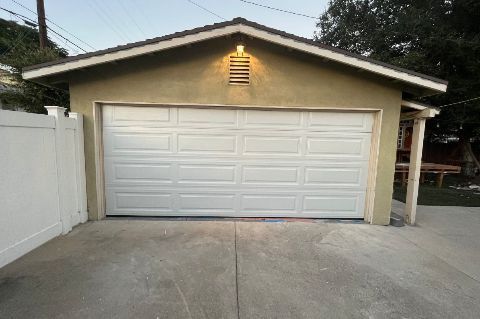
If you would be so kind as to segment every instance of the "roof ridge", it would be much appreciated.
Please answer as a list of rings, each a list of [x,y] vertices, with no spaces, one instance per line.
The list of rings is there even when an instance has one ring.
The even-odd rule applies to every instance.
[[[152,44],[172,39],[203,32],[240,24],[297,41],[323,49],[361,60],[387,68],[442,84],[447,84],[448,81],[397,66],[370,58],[359,54],[354,53],[329,45],[320,42],[266,26],[246,19],[242,17],[236,17],[231,20],[224,21],[173,33],[136,42],[124,44],[114,47],[101,50],[68,57],[61,59],[34,65],[25,67],[24,66],[23,71],[28,71],[50,66],[66,63],[87,58],[116,52],[124,50]]]

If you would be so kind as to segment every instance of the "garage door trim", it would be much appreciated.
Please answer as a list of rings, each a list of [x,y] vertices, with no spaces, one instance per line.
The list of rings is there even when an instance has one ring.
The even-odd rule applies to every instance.
[[[290,111],[322,111],[345,112],[373,113],[373,123],[371,136],[370,157],[368,161],[367,180],[367,185],[365,197],[364,220],[370,223],[372,222],[374,204],[379,148],[382,113],[382,109],[372,108],[331,107],[279,106],[234,105],[218,104],[200,104],[178,103],[155,103],[133,102],[105,101],[93,101],[95,153],[97,206],[99,211],[99,214],[103,219],[106,215],[106,204],[103,141],[102,105],[123,106],[129,106],[133,107],[138,106],[167,107],[210,108],[236,109],[273,110]]]

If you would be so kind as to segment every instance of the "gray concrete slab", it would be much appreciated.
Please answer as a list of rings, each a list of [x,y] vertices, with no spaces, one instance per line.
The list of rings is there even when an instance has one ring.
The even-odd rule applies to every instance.
[[[416,245],[435,255],[451,265],[457,268],[478,281],[480,281],[480,207],[454,207],[432,206],[419,206],[416,218],[416,226],[405,227],[397,233],[407,239]],[[395,200],[393,203],[394,211],[403,215],[403,210],[404,204]]]
[[[480,311],[480,283],[435,256],[411,243],[398,234],[399,228],[363,225],[333,224],[321,225],[292,223],[288,224],[238,224],[239,296],[241,318],[475,318]]]
[[[110,220],[82,225],[66,236],[53,240],[0,270],[0,318],[239,318],[258,318],[476,318],[480,312],[480,283],[474,270],[480,267],[480,260],[473,256],[468,262],[462,258],[479,254],[477,236],[474,223],[478,223],[478,211],[468,209],[464,217],[471,221],[459,221],[450,228],[437,221],[456,215],[445,213],[444,217],[435,218],[436,211],[421,207],[418,216],[419,226],[402,228],[338,223],[278,223],[215,221]],[[463,226],[476,235],[459,238]]]
[[[235,318],[237,314],[235,280],[234,223],[220,222],[203,222],[113,221],[109,220],[82,225],[66,236],[55,239],[0,270],[0,318]]]

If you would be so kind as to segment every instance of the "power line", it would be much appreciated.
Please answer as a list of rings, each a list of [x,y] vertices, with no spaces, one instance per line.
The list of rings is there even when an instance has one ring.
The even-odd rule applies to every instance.
[[[51,38],[55,38],[56,40],[56,42],[59,46],[64,47],[64,46],[68,48],[69,50],[75,54],[77,54],[79,53],[78,49],[77,49],[69,44],[69,43],[58,36],[55,33],[51,32],[48,37]],[[49,40],[53,41],[52,39]]]
[[[54,33],[55,34],[71,44],[77,48],[81,50],[85,53],[87,53],[87,51],[81,47],[79,46],[75,43],[71,41],[70,40],[59,33],[47,26],[47,29]]]
[[[47,17],[45,19],[58,28],[62,30],[79,41],[91,48],[91,49],[95,50],[97,49],[88,43],[82,40],[70,32],[54,22]],[[36,15],[38,15],[36,12],[22,4],[14,0],[10,0],[14,3],[27,10],[32,13]]]
[[[479,100],[480,98],[480,97],[476,97],[474,98],[473,98],[465,100],[452,103],[439,106],[440,107],[444,107],[454,105],[460,104],[476,100]]]
[[[98,7],[102,12],[108,20],[110,20],[112,25],[119,30],[119,31],[127,40],[127,42],[131,42],[132,40],[128,34],[128,33],[124,31],[121,27],[121,24],[117,24],[117,21],[109,15],[109,11],[111,11],[108,4],[107,5],[107,1],[101,1],[93,0],[93,1]],[[105,5],[105,8],[102,6]]]
[[[135,5],[134,4],[133,8],[137,9],[137,10],[143,18],[152,29],[155,32],[159,32],[158,26],[153,24],[151,21],[151,20],[147,14],[144,11],[141,6]],[[129,3],[131,2],[126,2]]]
[[[119,2],[126,15],[127,15],[136,27],[145,38],[147,37],[144,31],[140,27],[137,23],[133,16],[129,13],[125,5],[122,0],[117,1]]]
[[[117,26],[110,16],[105,11],[100,5],[97,1],[93,0],[93,2],[87,1],[87,2],[92,8],[96,15],[100,17],[105,24],[120,37],[122,41],[130,42],[130,40],[127,36],[127,35],[122,32]]]
[[[30,31],[29,29],[26,29],[9,48],[5,49],[0,55],[2,55],[6,54],[11,51],[15,48],[16,48],[18,44],[20,44],[23,39],[27,36]]]
[[[301,13],[299,13],[287,10],[281,9],[260,4],[255,2],[243,0],[239,0],[239,1],[256,6],[257,6],[285,13],[287,13],[295,15],[313,19],[317,19],[317,17],[312,16]]]
[[[37,22],[25,16],[12,11],[4,8],[2,7],[0,7],[0,9],[16,16],[29,21],[37,26]],[[87,51],[59,33],[47,26],[47,29],[56,34],[76,47],[86,53]]]
[[[223,20],[227,20],[226,19],[210,10],[190,0],[185,0],[192,4],[205,11]]]

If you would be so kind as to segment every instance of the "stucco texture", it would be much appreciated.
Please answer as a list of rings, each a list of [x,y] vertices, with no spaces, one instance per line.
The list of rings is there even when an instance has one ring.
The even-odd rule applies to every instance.
[[[400,87],[387,80],[332,62],[327,62],[319,58],[253,39],[249,39],[246,44],[246,51],[252,58],[251,86],[232,86],[228,84],[228,57],[235,48],[233,39],[222,38],[162,52],[154,55],[134,58],[116,63],[91,68],[86,71],[71,73],[68,80],[70,84],[71,110],[84,114],[85,151],[89,218],[93,220],[103,218],[103,213],[97,210],[93,102],[104,101],[129,102],[215,104],[300,107],[349,108],[371,108],[383,110],[373,215],[372,224],[388,224],[390,217],[397,135],[402,91]]]

